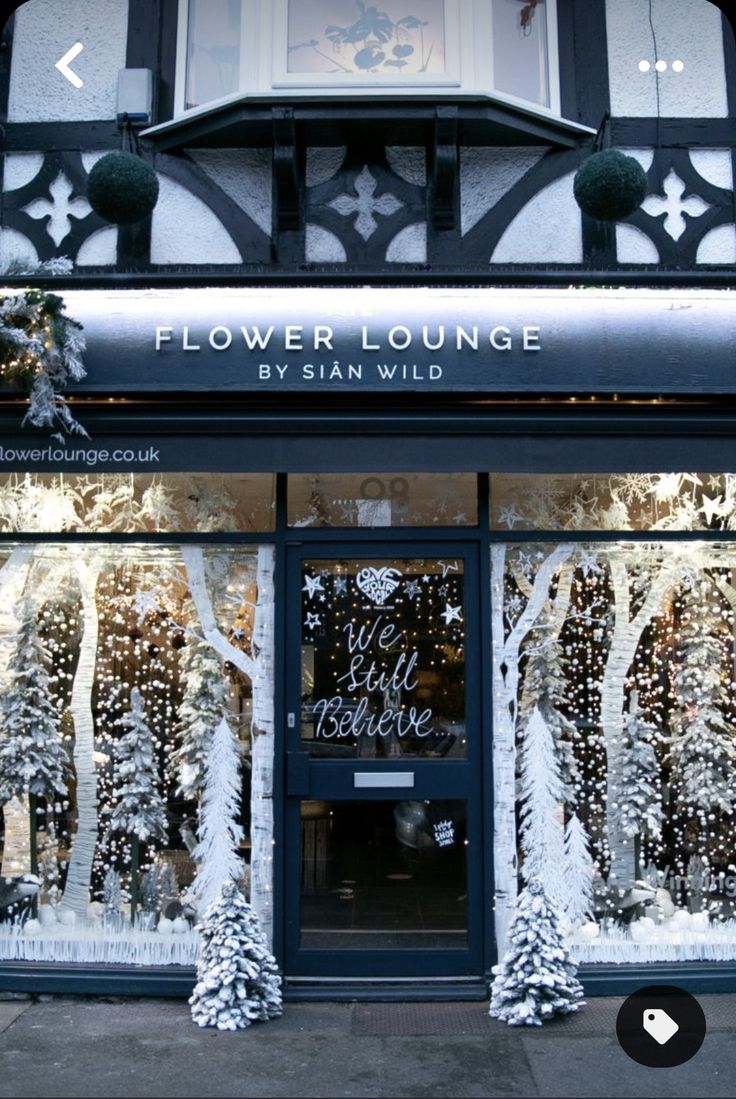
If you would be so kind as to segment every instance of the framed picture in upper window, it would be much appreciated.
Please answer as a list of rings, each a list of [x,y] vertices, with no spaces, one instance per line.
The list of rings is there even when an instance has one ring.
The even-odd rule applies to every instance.
[[[559,116],[557,4],[566,0],[380,0],[376,5],[363,0],[180,0],[177,63],[177,113],[243,96],[312,94],[363,97],[373,91],[393,95],[462,94],[489,96],[543,114]]]

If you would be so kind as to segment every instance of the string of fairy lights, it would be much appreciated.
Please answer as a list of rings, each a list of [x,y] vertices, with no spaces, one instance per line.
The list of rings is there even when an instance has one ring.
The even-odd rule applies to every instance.
[[[670,888],[676,905],[708,909],[712,920],[727,921],[735,915],[729,883],[736,883],[736,818],[727,808],[707,804],[718,784],[736,786],[736,644],[733,609],[718,583],[719,577],[730,579],[731,570],[704,549],[667,593],[660,608],[643,631],[624,683],[625,715],[635,699],[658,763],[662,819],[661,834],[638,836],[637,872],[648,880]],[[557,642],[557,652],[565,670],[564,713],[577,727],[573,748],[581,776],[574,793],[574,810],[585,823],[597,867],[604,879],[610,868],[611,849],[607,829],[607,751],[601,711],[601,695],[616,611],[610,572],[611,553],[626,566],[631,604],[627,612],[634,616],[646,597],[652,575],[667,558],[668,546],[660,547],[648,561],[641,545],[609,547],[583,547],[574,571],[569,608]],[[519,585],[519,571],[531,582],[539,562],[522,549],[511,557],[504,579],[504,604],[508,629],[517,619],[527,599]],[[693,753],[716,758],[696,760],[697,775],[703,774],[703,792],[698,799],[688,787],[682,760],[678,758],[678,739],[699,720],[703,722],[703,738]],[[542,546],[536,552],[540,559],[548,555],[552,547]],[[522,652],[522,687],[527,662]]]

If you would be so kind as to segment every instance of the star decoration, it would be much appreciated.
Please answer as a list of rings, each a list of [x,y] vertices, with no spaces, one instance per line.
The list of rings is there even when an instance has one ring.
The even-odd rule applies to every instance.
[[[159,609],[159,593],[154,589],[137,592],[133,598],[133,607],[137,617],[139,626],[149,613],[154,612]]]
[[[462,618],[461,613],[462,609],[462,605],[453,606],[447,603],[442,614],[445,620],[445,624],[448,625],[453,621],[461,622]]]
[[[405,594],[410,599],[414,599],[419,593],[420,584],[418,580],[415,579],[408,582],[405,587]]]
[[[302,590],[308,592],[308,598],[312,599],[318,591],[324,591],[320,576],[309,576],[305,575],[305,584]]]
[[[337,595],[345,595],[347,592],[347,578],[341,575],[337,575],[334,580],[334,593]]]
[[[422,581],[427,584],[430,580],[430,576],[426,574],[425,573],[422,577]]]
[[[305,624],[307,629],[314,629],[321,626],[321,619],[319,615],[314,613],[308,612],[307,615],[307,620]]]
[[[602,573],[602,567],[599,563],[596,553],[590,551],[582,547],[580,551],[579,563],[585,577],[592,573]]]
[[[448,593],[448,585],[444,584],[438,588],[438,594],[445,597]]]
[[[450,563],[446,563],[443,561],[438,561],[438,565],[442,568],[443,580],[447,577],[448,573],[452,571],[459,572],[459,565],[457,561]]]
[[[524,517],[518,513],[513,505],[508,507],[501,507],[499,513],[499,523],[505,526],[510,530],[514,529],[516,523],[522,521]]]

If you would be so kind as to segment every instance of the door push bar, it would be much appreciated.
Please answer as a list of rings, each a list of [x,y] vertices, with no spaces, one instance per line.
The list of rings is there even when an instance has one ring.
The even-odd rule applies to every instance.
[[[357,772],[353,773],[353,788],[413,788],[415,784],[415,777],[414,772],[378,772],[374,771],[366,772]]]

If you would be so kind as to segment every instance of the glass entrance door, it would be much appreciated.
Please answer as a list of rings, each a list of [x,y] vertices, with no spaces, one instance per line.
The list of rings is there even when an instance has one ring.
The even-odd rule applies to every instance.
[[[294,975],[375,977],[477,975],[481,972],[481,876],[478,589],[476,563],[473,549],[392,545],[360,547],[352,544],[337,549],[321,545],[293,547],[289,564],[286,915],[287,972]]]

